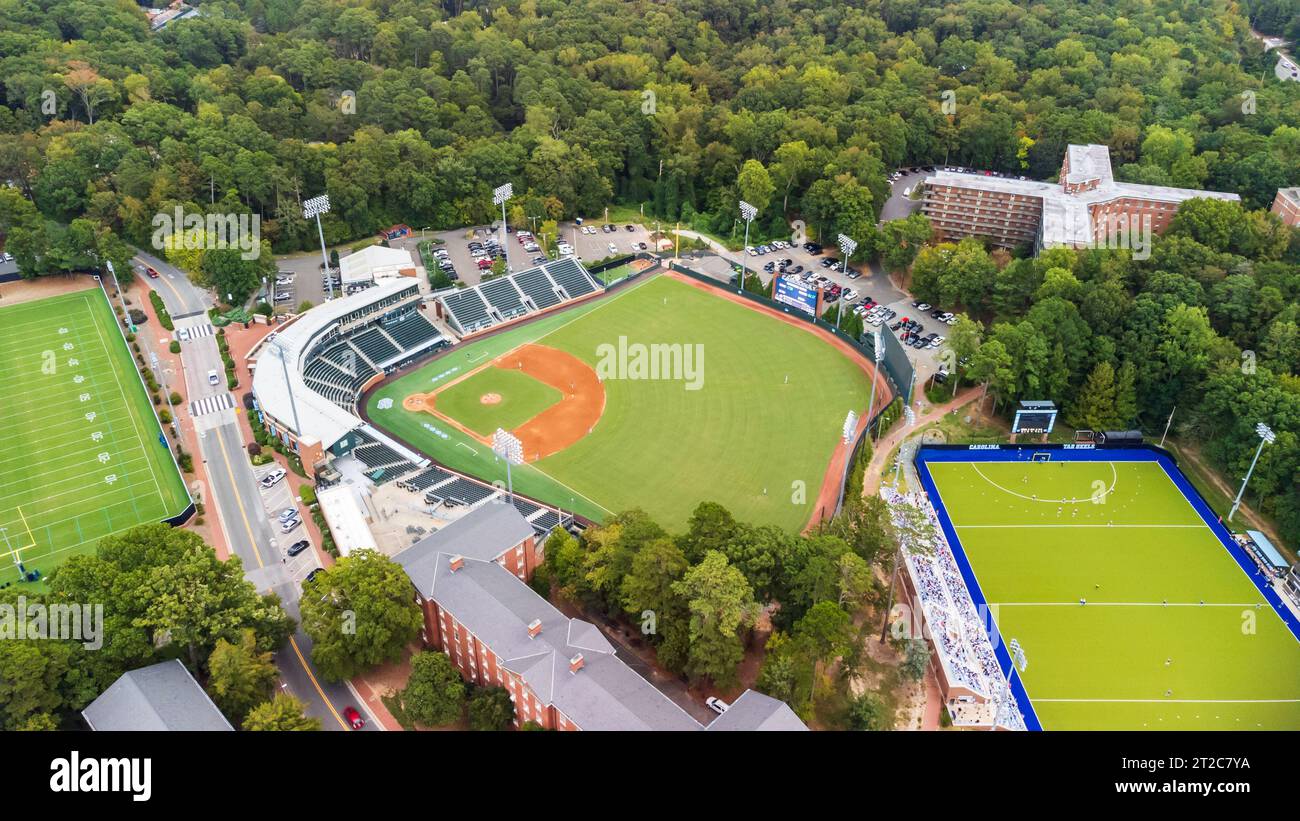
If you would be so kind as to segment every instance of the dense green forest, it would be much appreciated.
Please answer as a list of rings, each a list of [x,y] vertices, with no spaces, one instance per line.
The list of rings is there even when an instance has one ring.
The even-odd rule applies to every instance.
[[[300,215],[300,200],[327,190],[335,205],[323,224],[330,243],[353,240],[394,222],[445,228],[493,220],[492,187],[509,180],[516,188],[510,219],[598,216],[610,204],[646,204],[646,213],[729,236],[738,196],[758,205],[761,236],[789,235],[789,221],[802,218],[816,235],[842,231],[861,240],[859,255],[905,270],[916,252],[897,253],[902,229],[875,227],[891,168],[940,161],[1052,179],[1068,143],[1105,143],[1120,179],[1236,192],[1243,204],[1189,208],[1146,261],[1102,253],[1065,253],[1015,260],[972,243],[923,249],[911,274],[917,291],[980,320],[967,328],[973,374],[1002,402],[1052,394],[1077,418],[1158,428],[1176,404],[1178,431],[1201,439],[1216,465],[1238,477],[1253,453],[1255,421],[1268,421],[1280,434],[1257,468],[1254,489],[1289,533],[1300,532],[1300,314],[1300,240],[1265,213],[1279,187],[1300,184],[1300,84],[1279,82],[1251,29],[1295,39],[1300,33],[1300,0],[1050,0],[1046,2],[881,0],[855,2],[580,0],[421,3],[410,0],[203,0],[199,14],[152,34],[142,8],[129,0],[6,0],[0,4],[0,151],[0,229],[26,275],[90,267],[107,257],[124,269],[132,244],[147,245],[153,216],[173,209],[258,214],[267,247],[279,254],[312,246],[316,231]],[[224,290],[246,294],[267,261],[242,263],[231,253],[204,261],[203,271]]]

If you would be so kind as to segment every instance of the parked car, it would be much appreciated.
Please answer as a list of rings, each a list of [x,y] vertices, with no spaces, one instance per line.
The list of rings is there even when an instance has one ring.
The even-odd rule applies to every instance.
[[[324,568],[317,567],[312,571],[305,576],[304,582],[312,582],[320,573],[324,572]]]
[[[625,227],[626,231],[631,232],[635,231],[635,227],[631,224],[627,224]]]
[[[295,518],[280,522],[280,528],[282,533],[289,533],[301,524],[301,519],[295,517]]]
[[[607,246],[610,253],[612,254],[617,253],[618,250],[616,244],[611,242]]]
[[[706,699],[706,705],[715,712],[720,715],[726,712],[730,705],[716,697],[711,696]]]
[[[291,545],[286,552],[289,557],[294,557],[302,553],[310,547],[310,541],[303,539],[305,540],[300,540]]]
[[[272,487],[284,478],[286,474],[285,470],[281,468],[276,468],[261,478],[260,483],[263,488],[268,488]]]
[[[299,516],[299,512],[296,507],[287,507],[278,513],[278,518],[281,523],[297,518]]]

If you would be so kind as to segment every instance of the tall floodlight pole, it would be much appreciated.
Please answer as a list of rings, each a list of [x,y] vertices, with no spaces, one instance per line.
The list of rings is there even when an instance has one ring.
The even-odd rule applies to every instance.
[[[320,215],[330,211],[330,202],[328,194],[323,194],[303,202],[303,212],[304,218],[309,219],[314,217],[317,223],[322,252],[323,266],[328,286],[328,299],[332,300],[334,296],[333,285],[333,275],[330,269],[329,260],[324,238]]]
[[[493,202],[500,205],[502,214],[501,237],[501,244],[505,254],[507,270],[510,271],[509,256],[509,248],[507,240],[506,223],[506,207],[505,203],[513,197],[513,188],[511,183],[507,183],[493,190]]]
[[[742,200],[739,203],[740,214],[746,223],[744,245],[742,252],[742,269],[738,291],[744,292],[744,280],[747,273],[746,257],[749,251],[748,240],[750,225],[757,214],[757,208]]]
[[[492,448],[494,453],[505,461],[507,469],[507,482],[510,501],[514,501],[513,492],[511,466],[515,464],[522,464],[524,460],[521,441],[517,437],[499,427],[494,434]]]
[[[1172,422],[1172,419],[1176,410],[1176,406],[1170,410],[1171,412],[1169,416],[1160,441],[1160,447],[1164,447],[1166,437]]]
[[[874,405],[880,365],[884,357],[885,350],[881,331],[878,327],[872,334],[874,345],[874,359],[875,367],[872,376],[872,384],[871,397],[867,412],[869,420],[869,436],[872,428],[878,429]]]
[[[1228,521],[1232,521],[1233,516],[1240,506],[1245,490],[1265,444],[1271,444],[1275,441],[1276,435],[1267,424],[1261,422],[1256,425],[1256,433],[1260,438],[1260,442],[1249,469],[1244,479],[1228,516]]]
[[[858,246],[857,242],[843,233],[838,235],[838,245],[843,257],[842,274],[847,275],[847,265],[849,257],[853,254]],[[842,311],[845,300],[841,297],[837,311],[836,328],[840,327],[840,322],[842,315]]]
[[[281,362],[285,381],[285,389],[290,401],[291,409],[294,417],[295,433],[298,437],[302,435],[302,431],[294,398],[294,389],[289,377],[289,371],[287,361],[287,353],[277,337],[270,341],[271,348],[275,350]]]

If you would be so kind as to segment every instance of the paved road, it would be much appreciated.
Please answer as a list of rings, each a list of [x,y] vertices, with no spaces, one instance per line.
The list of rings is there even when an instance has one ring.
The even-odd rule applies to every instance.
[[[312,568],[296,563],[292,573],[282,552],[297,535],[284,539],[272,525],[273,511],[284,507],[288,499],[275,496],[288,486],[284,481],[270,491],[262,490],[246,454],[246,444],[235,413],[243,407],[226,389],[224,369],[215,335],[210,332],[206,311],[212,300],[176,267],[141,251],[134,260],[138,266],[149,265],[161,274],[156,280],[139,275],[157,290],[173,319],[178,337],[183,328],[193,336],[182,343],[183,377],[189,402],[185,408],[177,408],[180,424],[193,426],[198,436],[200,454],[210,483],[205,496],[209,512],[217,514],[231,551],[243,561],[246,577],[262,592],[276,592],[289,615],[297,618],[301,579]],[[304,702],[307,714],[321,718],[324,729],[349,730],[342,718],[343,707],[350,705],[364,711],[366,706],[343,685],[329,685],[319,679],[310,663],[310,641],[300,629],[287,646],[274,656],[286,689]],[[218,374],[218,385],[210,385],[208,375],[213,370]],[[212,404],[224,397],[230,397],[226,407]],[[372,716],[365,729],[378,729]],[[206,405],[191,414],[195,402]],[[166,374],[169,381],[182,375]]]

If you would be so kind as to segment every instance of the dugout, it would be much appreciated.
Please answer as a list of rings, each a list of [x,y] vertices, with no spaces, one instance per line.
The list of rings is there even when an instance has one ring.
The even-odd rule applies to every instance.
[[[1126,431],[1101,431],[1096,434],[1096,444],[1113,446],[1134,445],[1143,445],[1144,437],[1140,430],[1128,430]]]

